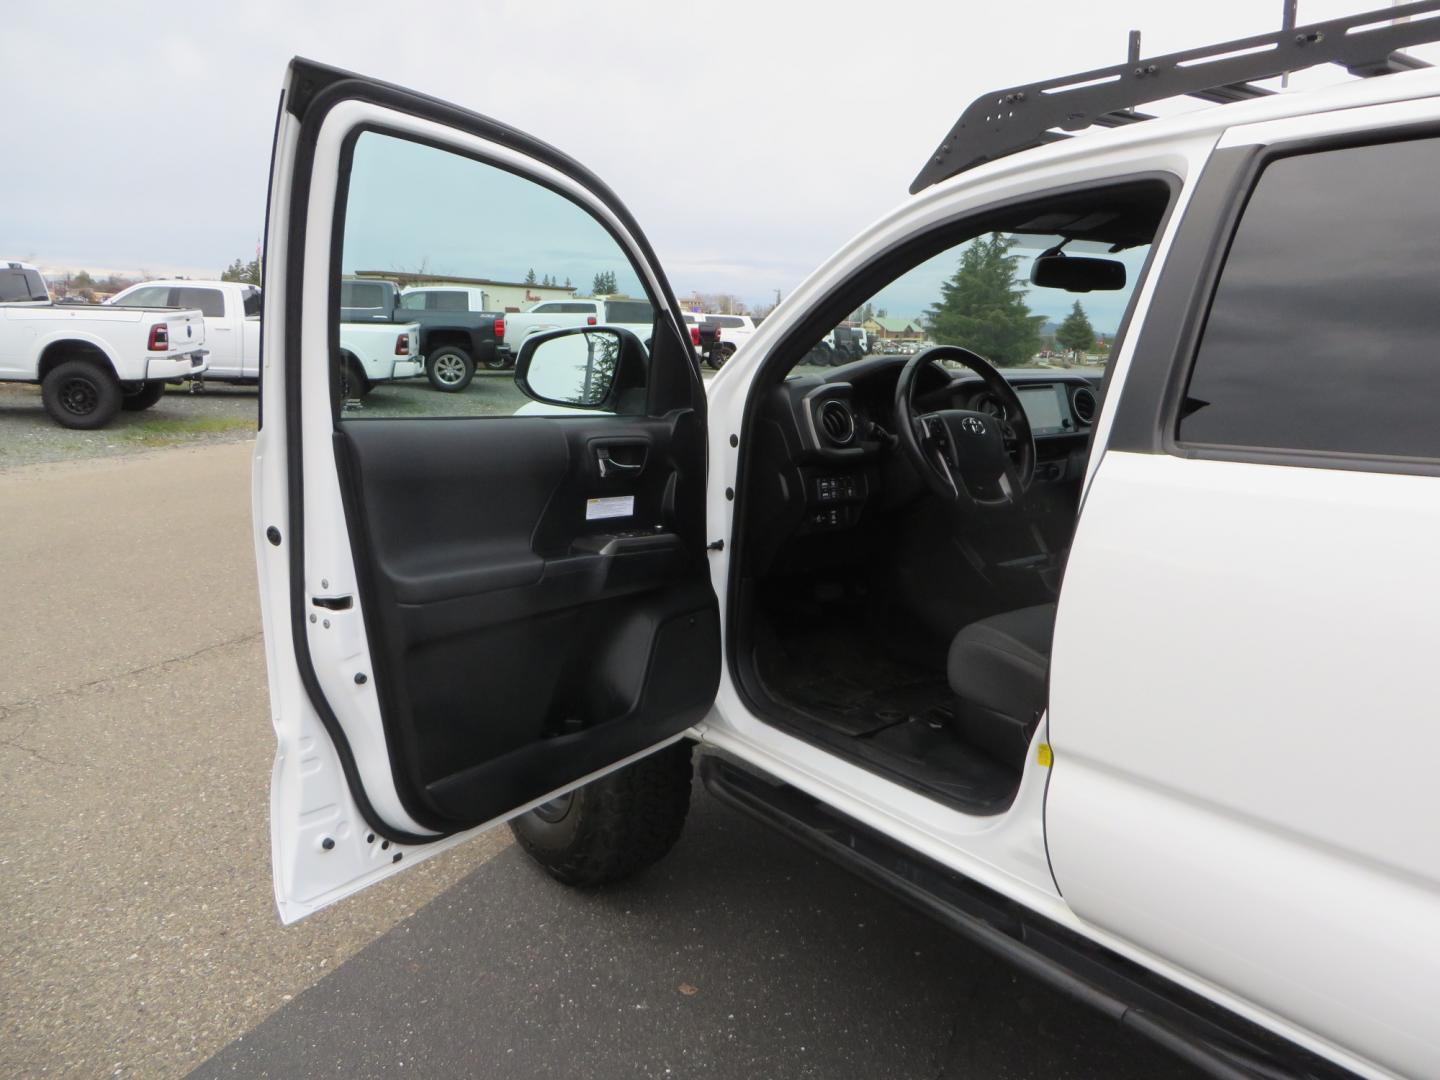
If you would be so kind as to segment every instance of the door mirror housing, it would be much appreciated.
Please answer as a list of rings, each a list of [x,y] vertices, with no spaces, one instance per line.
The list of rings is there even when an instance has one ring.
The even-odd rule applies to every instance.
[[[541,403],[569,408],[621,412],[638,412],[635,408],[617,408],[627,391],[644,390],[646,349],[635,334],[621,328],[584,326],[563,328],[531,335],[523,342],[516,360],[515,383],[526,396]]]
[[[1127,278],[1125,264],[1117,260],[1079,256],[1068,256],[1061,252],[1041,254],[1033,261],[1030,274],[1030,283],[1040,287],[1061,289],[1068,292],[1083,293],[1094,291],[1115,291],[1125,288]]]

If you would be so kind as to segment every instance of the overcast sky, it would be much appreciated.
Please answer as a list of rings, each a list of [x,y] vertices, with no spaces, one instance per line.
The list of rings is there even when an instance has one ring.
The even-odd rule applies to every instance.
[[[969,101],[986,90],[1121,61],[1130,27],[1144,30],[1146,53],[1171,51],[1268,30],[1279,24],[1281,0],[1209,0],[1204,5],[1111,0],[993,4],[905,0],[884,2],[574,3],[497,0],[405,4],[318,0],[252,0],[243,4],[72,1],[64,4],[7,4],[0,36],[0,88],[7,103],[0,184],[0,254],[56,268],[214,274],[235,258],[252,258],[261,226],[276,101],[288,59],[295,53],[414,88],[506,121],[568,151],[606,178],[643,224],[677,293],[727,291],[754,302],[788,291],[840,244],[901,200],[922,161]],[[1301,22],[1384,4],[1382,0],[1300,0]]]

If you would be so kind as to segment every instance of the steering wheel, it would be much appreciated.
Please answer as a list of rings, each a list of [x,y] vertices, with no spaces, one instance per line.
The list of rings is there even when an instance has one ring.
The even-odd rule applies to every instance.
[[[902,448],[934,494],[958,507],[1001,508],[1018,504],[1029,489],[1035,474],[1036,451],[1032,431],[1016,391],[991,363],[972,351],[959,346],[939,345],[922,351],[910,359],[899,376],[895,399],[896,423]],[[914,392],[919,373],[927,364],[943,360],[955,361],[973,370],[1004,406],[1006,416],[996,417],[974,410],[946,409],[920,414],[914,405]]]

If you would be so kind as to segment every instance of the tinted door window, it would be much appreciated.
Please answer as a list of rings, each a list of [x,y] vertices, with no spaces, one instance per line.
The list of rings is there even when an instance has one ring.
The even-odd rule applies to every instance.
[[[648,302],[638,301],[609,301],[606,306],[606,321],[612,323],[635,324],[651,324],[654,318],[652,306]]]
[[[22,269],[16,270],[7,268],[0,271],[0,302],[14,302],[43,301],[48,299],[43,280],[38,273]]]
[[[1185,442],[1304,451],[1428,458],[1440,457],[1440,350],[1440,306],[1436,302],[1435,274],[1440,265],[1440,201],[1424,178],[1440,173],[1440,140],[1430,139],[1336,150],[1281,159],[1266,167],[1245,210],[1222,271],[1191,376],[1177,434]]]
[[[432,310],[455,312],[465,312],[469,310],[467,294],[453,290],[443,290],[431,292],[428,307]]]
[[[426,306],[426,301],[429,294],[423,291],[405,293],[399,300],[399,306],[405,310],[424,310]]]
[[[180,287],[175,290],[174,305],[183,308],[199,308],[204,317],[224,317],[224,297],[220,290],[208,288]]]
[[[385,305],[386,290],[384,284],[344,281],[341,285],[341,306],[349,308],[364,308],[383,309]]]

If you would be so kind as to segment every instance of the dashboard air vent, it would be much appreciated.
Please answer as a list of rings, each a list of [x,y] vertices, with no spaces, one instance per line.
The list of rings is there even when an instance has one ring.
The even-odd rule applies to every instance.
[[[818,411],[819,426],[825,437],[835,446],[844,446],[849,444],[855,436],[855,424],[853,415],[844,402],[832,399],[821,404]]]
[[[1098,407],[1097,399],[1092,391],[1083,387],[1076,390],[1072,397],[1072,406],[1076,416],[1081,424],[1086,425],[1093,423]]]

